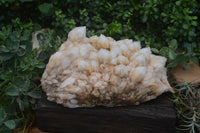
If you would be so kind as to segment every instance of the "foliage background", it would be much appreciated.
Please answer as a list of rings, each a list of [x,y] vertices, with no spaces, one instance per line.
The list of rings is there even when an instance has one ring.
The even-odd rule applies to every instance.
[[[132,0],[128,1],[122,0],[97,0],[93,1],[87,0],[64,0],[60,1],[54,0],[0,0],[0,6],[1,10],[0,15],[0,119],[0,131],[4,131],[9,132],[17,126],[26,128],[31,119],[31,111],[36,108],[36,102],[40,97],[41,92],[40,81],[41,75],[50,55],[56,51],[59,46],[67,37],[68,33],[73,27],[87,25],[87,35],[90,36],[95,34],[99,35],[102,34],[113,37],[115,39],[120,39],[129,38],[135,40],[141,41],[142,46],[150,46],[153,53],[162,55],[168,58],[167,66],[169,70],[181,63],[192,61],[199,63],[200,55],[200,28],[199,24],[200,18],[200,2],[196,0]],[[42,28],[47,29],[46,35],[39,35],[40,49],[40,55],[37,50],[32,48],[31,42],[32,32]],[[200,129],[195,126],[195,130]]]

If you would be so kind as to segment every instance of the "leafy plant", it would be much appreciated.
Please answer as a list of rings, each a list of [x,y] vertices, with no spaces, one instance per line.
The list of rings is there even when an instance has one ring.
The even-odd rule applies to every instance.
[[[8,120],[9,116],[8,115],[3,108],[0,108],[0,131],[4,133],[11,133],[11,130],[15,128],[16,126],[17,120]]]
[[[21,23],[19,19],[15,19],[17,20],[13,20],[13,26],[8,25],[3,27],[0,31],[0,132],[11,132],[17,125],[26,129],[29,123],[30,124],[32,120],[31,112],[36,109],[37,105],[37,101],[41,96],[40,78],[44,68],[46,67],[44,63],[55,50],[53,47],[58,48],[54,45],[51,45],[53,39],[58,40],[60,38],[55,39],[53,32],[48,31],[45,38],[44,36],[43,41],[47,44],[43,44],[39,49],[32,49],[31,34],[34,29],[34,23],[25,24]],[[43,60],[39,57],[41,53],[47,50],[50,52],[49,55],[43,55]],[[60,42],[56,44],[60,44]]]
[[[193,133],[200,132],[200,88],[197,86],[193,86],[191,83],[193,82],[186,83],[188,82],[183,82],[185,83],[178,83],[176,86],[176,92],[173,96],[173,100],[172,101],[174,102],[177,116],[178,120],[178,126],[177,130],[183,132],[183,131]]]
[[[29,111],[27,110],[35,109],[36,105],[36,99],[40,98],[41,91],[37,83],[40,78],[40,76],[38,73],[45,65],[37,60],[35,56],[36,52],[32,48],[32,44],[29,40],[31,31],[27,35],[27,30],[16,30],[12,27],[3,27],[0,33],[1,34],[0,41],[0,79],[0,106],[2,114],[6,118],[6,114],[9,114],[9,120],[3,121],[3,126],[0,130],[6,130],[5,127],[9,129],[13,129],[16,125],[13,119],[20,120],[21,118],[25,119],[27,115],[23,113]],[[5,114],[5,111],[9,111],[7,112]],[[12,106],[12,108],[9,107]]]
[[[58,36],[54,30],[47,29],[47,32],[44,34],[38,34],[38,38],[37,36],[40,46],[39,51],[40,51],[38,55],[38,60],[45,63],[46,64],[47,64],[50,56],[57,51],[61,44],[65,41],[66,41],[67,37],[67,36],[60,38],[62,37]]]
[[[61,33],[65,32],[67,33],[73,28],[76,26],[76,21],[75,23],[74,19],[70,19],[66,18],[66,15],[64,14],[63,13],[61,10],[57,10],[59,11],[55,11],[56,18],[54,19],[57,21],[53,22],[52,23],[53,26],[54,24],[55,28],[61,29],[57,32]]]
[[[49,16],[53,14],[53,4],[49,3],[44,3],[38,6],[38,7],[41,13],[47,16]]]

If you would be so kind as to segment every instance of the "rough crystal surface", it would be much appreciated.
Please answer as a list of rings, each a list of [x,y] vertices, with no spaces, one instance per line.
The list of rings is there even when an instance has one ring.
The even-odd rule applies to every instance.
[[[128,105],[135,105],[155,98],[165,92],[169,91],[173,92],[173,90],[169,84],[167,78],[165,65],[166,61],[166,57],[157,56],[152,54],[150,48],[141,48],[140,42],[135,42],[129,39],[115,41],[113,38],[102,35],[98,36],[93,36],[89,38],[86,37],[86,27],[77,27],[69,32],[67,41],[63,43],[57,52],[51,56],[42,77],[41,81],[43,90],[47,93],[48,100],[56,102],[70,108],[83,107],[91,107],[99,105],[110,107]]]

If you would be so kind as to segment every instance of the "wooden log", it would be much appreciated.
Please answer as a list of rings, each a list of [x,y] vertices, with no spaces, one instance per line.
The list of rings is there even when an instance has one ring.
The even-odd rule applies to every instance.
[[[50,132],[61,133],[121,133],[170,133],[174,132],[174,126],[176,121],[176,117],[173,108],[173,104],[168,100],[167,95],[169,94],[165,94],[160,96],[156,99],[136,106],[129,106],[108,108],[106,107],[82,108],[78,108],[72,109],[64,107],[53,102],[48,101],[45,94],[39,102],[39,105],[36,113],[37,117],[37,121],[39,129]]]

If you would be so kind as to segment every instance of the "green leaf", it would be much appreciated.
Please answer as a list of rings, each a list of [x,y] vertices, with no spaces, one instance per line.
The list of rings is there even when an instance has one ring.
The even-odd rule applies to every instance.
[[[18,36],[16,34],[18,33],[14,32],[10,34],[8,38],[5,42],[6,43],[6,47],[11,50],[13,50],[13,52],[17,52],[17,51],[19,47],[19,41],[16,36]]]
[[[17,76],[17,78],[16,76],[13,82],[14,85],[18,87],[22,87],[24,83],[25,82],[21,76]]]
[[[4,121],[5,126],[9,128],[10,129],[14,129],[16,126],[16,124],[14,120],[9,120],[5,122]]]
[[[155,48],[151,48],[151,51],[156,54],[159,54],[159,50]]]
[[[176,39],[172,39],[174,40],[171,40],[169,44],[170,45],[170,49],[171,48],[174,50],[176,50],[178,46],[177,40]]]
[[[1,32],[0,33],[0,38],[1,40],[5,40],[7,38],[5,34]]]
[[[193,48],[192,44],[188,43],[184,43],[184,46],[187,50],[187,54],[190,55],[193,53]]]
[[[23,35],[21,36],[21,40],[28,40],[30,36],[31,32],[29,30],[25,30],[27,31],[24,31]]]
[[[33,98],[38,99],[42,98],[41,97],[41,92],[37,91],[31,91],[33,92],[29,92],[28,95]]]
[[[19,49],[17,53],[18,56],[24,56],[26,52],[25,51],[24,49]]]
[[[18,96],[19,94],[19,89],[17,87],[11,86],[9,87],[8,87],[6,91],[6,95],[13,96]]]
[[[195,32],[191,30],[190,32],[189,30],[189,36],[194,36],[195,34]]]
[[[18,97],[17,100],[16,100],[21,111],[24,111],[24,105],[22,100]]]
[[[169,59],[174,60],[175,59],[177,55],[174,51],[170,49],[169,52]]]
[[[50,3],[44,3],[38,6],[38,7],[41,13],[42,13],[47,16],[48,16],[52,15],[53,11],[53,5]]]
[[[168,49],[168,47],[164,47],[160,49],[160,54],[166,57],[168,56],[169,47]]]
[[[179,63],[184,62],[188,62],[189,58],[190,57],[185,56],[185,54],[183,55],[178,55],[175,61]]]
[[[29,79],[28,81],[27,79],[23,85],[22,90],[25,92],[29,90],[30,83]]]
[[[185,30],[189,29],[189,25],[187,24],[183,24],[183,29],[187,29]]]
[[[0,53],[0,61],[6,61],[12,58],[13,56],[13,54],[11,53]]]
[[[7,115],[3,108],[0,108],[0,126],[3,121],[4,121],[7,116]]]
[[[17,31],[12,32],[11,34],[9,34],[8,38],[13,41],[17,41],[17,33],[18,35]]]
[[[199,24],[195,21],[191,21],[193,22],[191,23],[193,26],[197,26]]]
[[[26,47],[27,46],[23,45],[18,46],[23,49],[26,49]]]
[[[168,68],[174,68],[175,67],[182,62],[189,60],[187,59],[189,58],[184,55],[177,55],[176,59],[167,65]]]
[[[25,108],[30,108],[30,99],[27,97],[26,96],[23,100],[24,109]]]
[[[26,40],[22,40],[20,43],[20,46],[25,46],[25,51],[26,55],[30,55],[32,51],[32,43],[30,41]]]
[[[37,66],[37,68],[45,68],[45,64],[41,62],[41,64],[40,62]]]
[[[191,60],[197,64],[199,65],[199,58],[195,57],[192,57]]]
[[[5,52],[9,52],[9,48],[8,50],[5,46],[0,46],[0,53]]]
[[[181,3],[180,1],[179,1],[177,1],[175,2],[178,7]]]
[[[168,68],[174,68],[175,67],[180,63],[176,62],[172,62],[168,64],[167,67]]]
[[[145,23],[146,22],[148,18],[147,15],[144,15],[142,19],[142,22]]]

